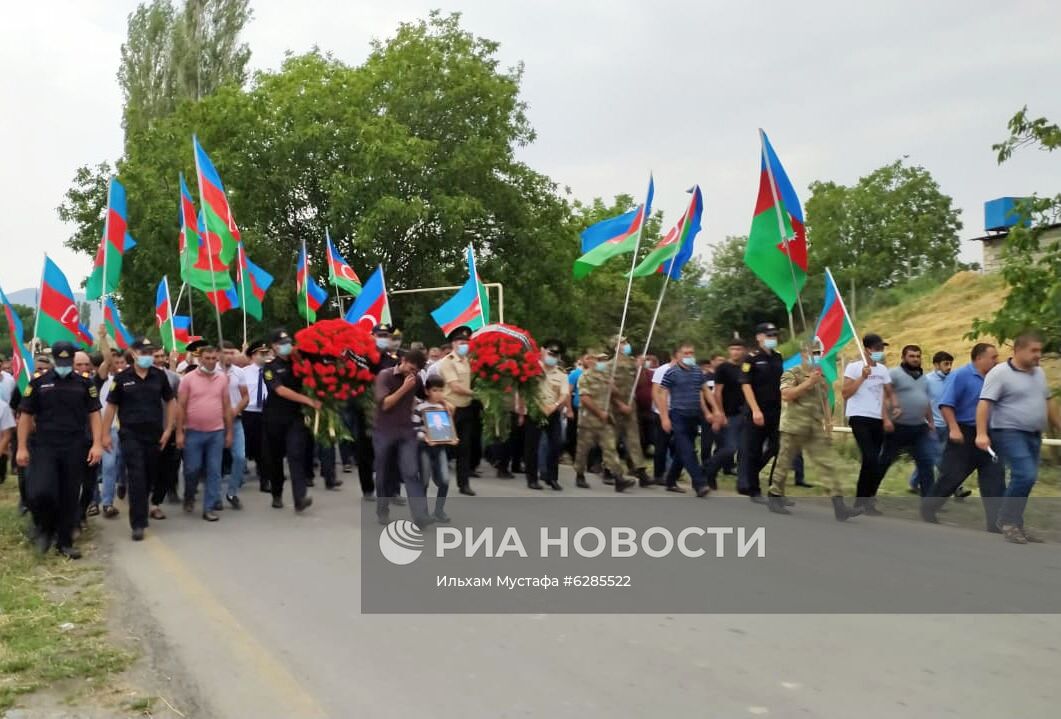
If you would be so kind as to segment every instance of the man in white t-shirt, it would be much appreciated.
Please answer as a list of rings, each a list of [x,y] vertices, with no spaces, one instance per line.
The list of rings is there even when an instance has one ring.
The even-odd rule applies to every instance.
[[[250,400],[246,377],[243,370],[235,362],[240,353],[233,342],[225,340],[223,344],[222,364],[228,379],[229,400],[233,414],[231,447],[224,452],[223,459],[223,472],[222,481],[225,488],[225,498],[233,509],[242,509],[241,501],[238,495],[243,481],[244,470],[246,466],[246,441],[241,417]],[[215,505],[212,509],[216,511],[221,508]]]
[[[850,363],[845,370],[841,394],[846,402],[845,413],[862,457],[857,487],[856,506],[862,507],[865,514],[879,515],[874,499],[883,475],[881,457],[885,434],[895,430],[891,419],[900,414],[901,408],[894,394],[891,375],[883,363],[887,344],[879,335],[871,333],[864,336],[863,343],[865,361],[860,360]]]

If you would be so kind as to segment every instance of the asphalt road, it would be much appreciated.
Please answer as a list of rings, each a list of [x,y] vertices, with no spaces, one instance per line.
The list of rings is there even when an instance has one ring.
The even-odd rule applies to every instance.
[[[272,508],[254,481],[247,485],[243,512],[224,511],[221,521],[211,525],[168,504],[169,520],[154,522],[143,544],[130,542],[125,512],[119,520],[99,523],[124,602],[147,622],[167,665],[178,668],[186,702],[178,706],[189,718],[408,718],[422,713],[433,717],[840,717],[1056,717],[1061,703],[1061,615],[361,615],[360,500],[355,478],[348,483],[341,493],[314,489],[315,505],[303,515]],[[865,519],[857,529],[882,543],[920,526],[893,518]],[[476,485],[483,495],[530,495],[519,481],[482,479]],[[966,530],[931,527],[935,531],[967,532],[970,542],[1002,540]],[[564,466],[560,480],[571,488],[571,470]],[[1056,544],[1014,550],[1057,551]],[[996,578],[988,567],[985,584]]]

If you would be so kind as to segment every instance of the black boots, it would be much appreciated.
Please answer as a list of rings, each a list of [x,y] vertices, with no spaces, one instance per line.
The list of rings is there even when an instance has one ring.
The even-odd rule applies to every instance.
[[[792,513],[787,509],[785,499],[783,496],[768,495],[767,500],[767,505],[770,512],[780,514],[788,515]]]
[[[583,473],[580,472],[576,474],[576,487],[581,488],[589,488],[589,485]]]
[[[638,480],[639,487],[643,488],[650,487],[655,485],[655,481],[647,475],[646,471],[643,468],[638,470],[634,473]]]
[[[842,496],[833,496],[831,499],[833,504],[834,514],[837,521],[845,521],[850,518],[863,514],[863,508],[857,504],[851,508],[846,507]]]

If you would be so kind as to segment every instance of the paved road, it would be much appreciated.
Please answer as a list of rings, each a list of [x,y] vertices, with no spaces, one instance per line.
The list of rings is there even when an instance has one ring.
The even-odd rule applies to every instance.
[[[341,493],[315,491],[316,504],[304,516],[269,508],[268,498],[249,483],[243,512],[224,511],[221,522],[210,525],[169,505],[170,518],[155,525],[142,545],[129,542],[125,518],[104,524],[104,536],[125,601],[147,612],[169,663],[178,664],[193,701],[182,706],[188,716],[219,718],[408,718],[422,712],[434,717],[837,717],[1056,717],[1061,701],[1061,616],[866,615],[360,615],[360,501],[355,479]],[[878,532],[882,542],[912,526],[900,520],[876,519],[858,531]],[[482,493],[498,495],[530,494],[519,483],[485,479],[477,484]],[[561,481],[572,484],[567,467]]]

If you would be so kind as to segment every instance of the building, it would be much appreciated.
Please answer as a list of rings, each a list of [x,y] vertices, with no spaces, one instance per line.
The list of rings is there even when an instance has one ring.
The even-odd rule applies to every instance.
[[[998,272],[1002,265],[1002,251],[1009,235],[1010,228],[1017,224],[1020,219],[1015,206],[1024,198],[1005,197],[985,202],[985,235],[973,239],[982,243],[982,268],[985,273]],[[1040,238],[1040,244],[1052,241],[1061,241],[1061,223],[1056,223],[1045,228]]]

